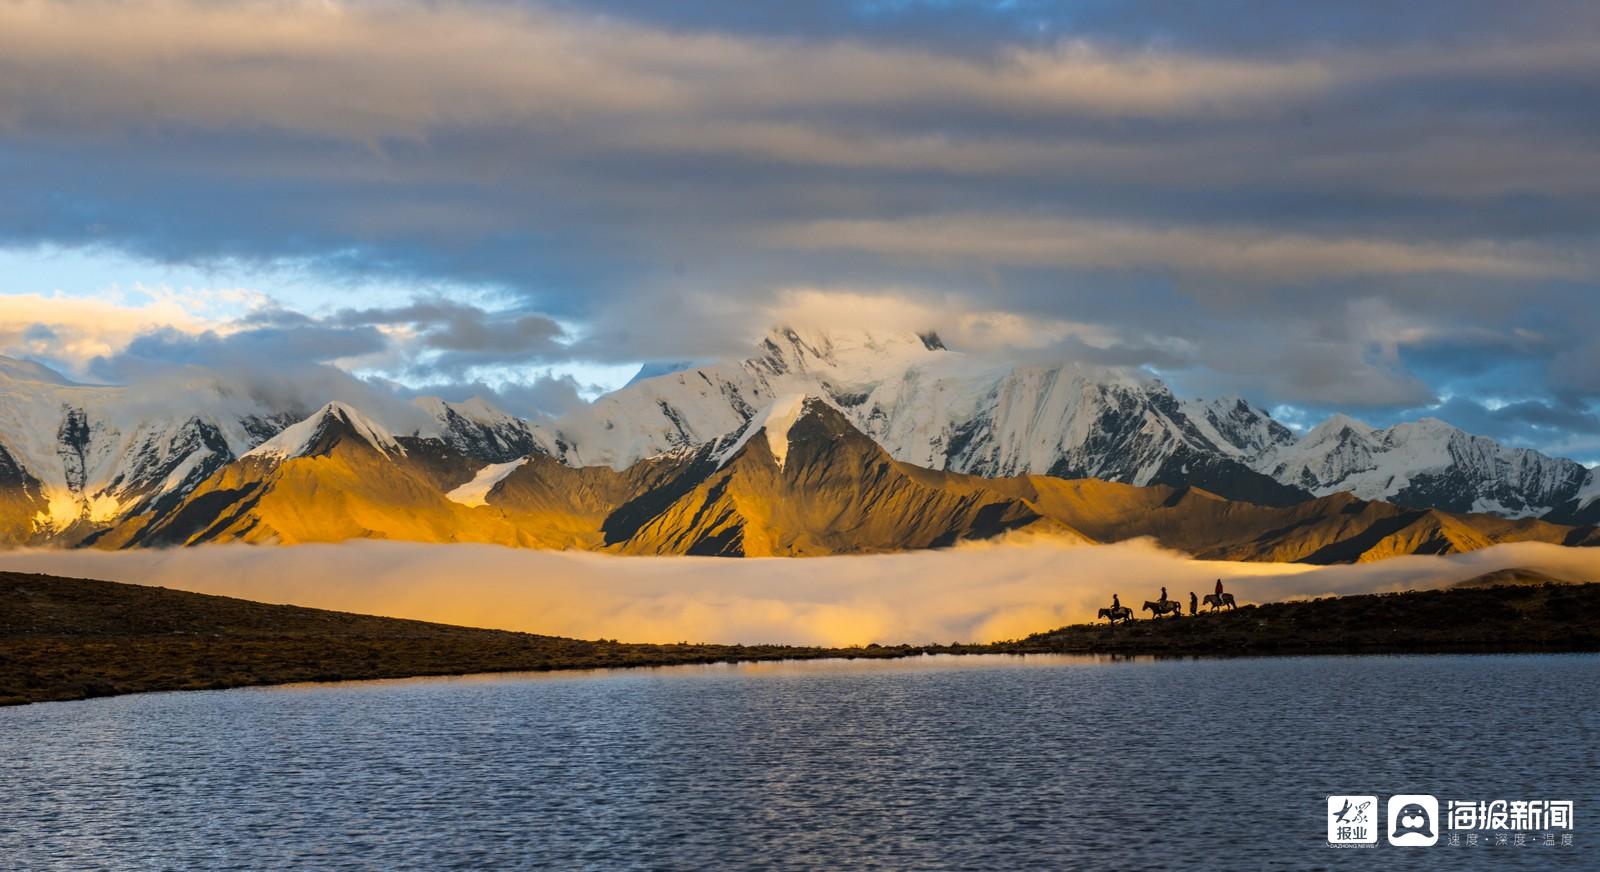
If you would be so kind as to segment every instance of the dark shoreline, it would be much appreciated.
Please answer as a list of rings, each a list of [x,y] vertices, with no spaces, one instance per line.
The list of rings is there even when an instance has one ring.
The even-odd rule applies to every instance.
[[[1536,653],[1600,651],[1600,584],[1512,586],[1367,595],[1273,604],[1178,619],[1143,620],[1121,626],[1075,625],[1000,643],[836,648],[770,645],[634,644],[607,640],[587,641],[276,605],[135,585],[0,572],[0,705],[84,699],[131,693],[339,681],[833,658],[891,659],[932,654],[1089,654],[1118,656],[1203,657],[1347,654]]]

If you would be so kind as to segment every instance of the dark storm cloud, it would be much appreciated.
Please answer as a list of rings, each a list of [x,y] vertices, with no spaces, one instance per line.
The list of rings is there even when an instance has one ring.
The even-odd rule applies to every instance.
[[[289,366],[320,364],[342,358],[375,353],[387,347],[384,337],[372,327],[328,327],[299,315],[283,313],[270,317],[271,326],[256,326],[225,334],[209,331],[193,335],[172,329],[160,329],[137,336],[120,353],[91,360],[88,371],[98,379],[122,382],[152,371],[189,366],[217,369],[248,367],[271,369]]]
[[[264,369],[358,361],[376,369],[391,370],[432,385],[429,392],[448,397],[495,393],[471,375],[478,368],[504,369],[542,361],[567,359],[566,336],[559,324],[545,317],[515,312],[495,312],[450,300],[425,298],[397,307],[340,310],[323,318],[278,308],[256,310],[219,329],[193,333],[165,327],[140,334],[117,353],[97,358],[89,363],[90,375],[105,381],[123,381],[171,368]],[[581,386],[556,380],[553,384],[512,382],[504,391],[518,407],[545,411],[568,407]]]
[[[1530,400],[1512,403],[1492,409],[1464,398],[1454,398],[1431,412],[1435,416],[1448,421],[1462,428],[1508,440],[1526,437],[1529,428],[1545,431],[1545,435],[1563,432],[1588,436],[1600,435],[1600,416],[1587,412],[1576,412],[1543,402]]]
[[[475,367],[512,365],[567,357],[566,333],[558,323],[545,316],[514,312],[490,312],[478,307],[442,299],[421,300],[400,307],[343,310],[327,320],[348,328],[401,325],[410,328],[411,335],[400,340],[417,354],[410,368],[415,371],[458,376]]]
[[[259,310],[235,321],[224,331],[189,333],[163,327],[138,335],[118,353],[91,359],[86,369],[95,380],[151,387],[200,374],[223,381],[240,393],[266,400],[271,407],[308,411],[330,398],[339,398],[379,412],[402,429],[424,426],[427,420],[406,401],[424,395],[459,401],[480,397],[511,413],[532,418],[558,416],[584,404],[583,392],[593,395],[598,390],[567,375],[532,373],[494,384],[468,376],[476,364],[498,369],[547,355],[560,328],[545,319],[500,315],[462,304],[434,300],[387,309],[344,310],[332,317],[318,318],[280,309]],[[380,363],[395,361],[410,375],[428,381],[422,389],[381,377],[358,378],[330,363],[361,357]],[[416,332],[396,337],[382,330],[399,324]]]
[[[1157,370],[1180,385],[1306,409],[1345,408],[1385,416],[1475,396],[1501,405],[1459,415],[1551,445],[1580,433],[1600,392],[1600,305],[1594,301],[1600,209],[1600,12],[1568,3],[997,2],[648,3],[631,0],[476,5],[162,2],[0,6],[0,243],[113,246],[165,261],[291,263],[317,277],[326,298],[287,301],[317,317],[244,324],[227,337],[144,336],[122,358],[196,361],[220,355],[390,356],[384,371],[418,382],[475,385],[485,367],[726,355],[806,288],[812,316],[855,318],[862,293],[951,324],[1008,317],[1039,326],[1054,353]],[[353,310],[346,288],[373,277],[404,286],[491,289],[509,302],[493,313],[433,295]],[[567,402],[559,393],[525,399],[528,409]]]

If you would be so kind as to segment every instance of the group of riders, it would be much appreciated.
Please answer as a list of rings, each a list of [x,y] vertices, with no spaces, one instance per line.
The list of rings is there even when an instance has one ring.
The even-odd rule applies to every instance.
[[[1169,599],[1167,588],[1162,586],[1159,600],[1144,602],[1143,609],[1152,612],[1152,618],[1167,615],[1179,618],[1183,612],[1182,604],[1176,600]],[[1114,592],[1111,607],[1100,609],[1098,616],[1107,619],[1113,624],[1122,621],[1130,621],[1134,619],[1134,613],[1132,609],[1121,604],[1119,595]],[[1204,597],[1204,601],[1214,611],[1221,607],[1237,608],[1233,594],[1225,591],[1223,582],[1220,578],[1216,581],[1214,593]],[[1189,595],[1189,612],[1192,616],[1198,613],[1200,600],[1192,590]]]

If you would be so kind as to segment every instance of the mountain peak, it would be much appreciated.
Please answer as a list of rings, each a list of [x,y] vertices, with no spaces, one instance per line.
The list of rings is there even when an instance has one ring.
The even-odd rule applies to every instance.
[[[779,398],[750,420],[733,444],[717,455],[717,466],[721,466],[740,452],[756,434],[765,432],[768,447],[779,469],[783,468],[790,444],[790,430],[803,418],[828,406],[824,400],[803,394],[791,394]]]
[[[1323,438],[1349,430],[1363,436],[1376,432],[1376,428],[1363,422],[1342,413],[1335,413],[1308,433],[1304,441],[1311,443]]]
[[[366,443],[386,457],[405,453],[404,449],[386,429],[344,402],[332,401],[302,421],[292,425],[242,456],[268,458],[281,460],[325,454],[344,437],[352,436]]]
[[[857,328],[822,329],[782,326],[771,329],[759,344],[760,355],[749,363],[775,375],[794,373],[840,373],[852,380],[874,381],[888,373],[901,372],[913,365],[950,353],[936,333],[909,331],[880,331]]]
[[[1449,434],[1460,432],[1456,426],[1436,417],[1423,417],[1413,422],[1403,423],[1392,429],[1406,428],[1422,432]]]
[[[59,372],[35,361],[0,356],[0,378],[16,381],[26,381],[65,386],[75,384]]]

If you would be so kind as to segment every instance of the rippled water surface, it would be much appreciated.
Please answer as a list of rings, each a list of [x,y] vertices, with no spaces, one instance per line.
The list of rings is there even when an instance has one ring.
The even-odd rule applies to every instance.
[[[0,867],[29,869],[578,868],[1049,868],[1600,868],[1600,657],[1563,655],[1122,661],[1061,657],[944,657],[895,662],[816,662],[349,684],[138,696],[0,710]],[[1325,845],[1325,795],[1431,793],[1445,799],[1573,799],[1578,810],[1573,846],[1339,850]]]

